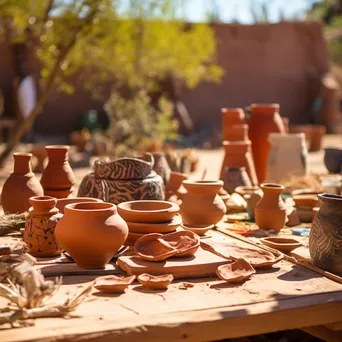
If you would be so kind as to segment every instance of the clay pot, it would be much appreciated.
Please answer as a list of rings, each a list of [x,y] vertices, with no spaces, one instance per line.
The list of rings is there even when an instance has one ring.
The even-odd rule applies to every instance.
[[[26,219],[24,235],[24,242],[27,244],[30,254],[37,257],[50,257],[59,255],[62,253],[63,249],[56,238],[55,233],[55,228],[58,222],[63,216],[56,207],[57,200],[55,198],[44,196],[37,196],[29,198],[29,202],[33,205],[29,210],[29,214]]]
[[[71,189],[75,182],[75,177],[68,160],[68,155],[70,147],[65,145],[50,145],[45,147],[47,152],[48,158],[48,163],[42,175],[41,179],[41,183],[45,191],[46,190],[64,190]]]
[[[165,289],[170,285],[174,278],[172,274],[158,275],[152,275],[145,273],[141,274],[137,277],[137,278],[140,284],[141,284],[145,287],[156,289]]]
[[[29,152],[36,158],[37,162],[34,168],[34,172],[41,173],[44,171],[45,165],[45,160],[47,157],[47,153],[44,145],[33,145]]]
[[[318,194],[302,194],[300,195],[296,195],[292,196],[292,198],[295,203],[296,207],[311,207],[311,208],[319,206],[319,203]]]
[[[121,217],[126,221],[130,222],[143,223],[155,223],[168,222],[172,220],[178,213],[180,209],[178,205],[175,203],[164,201],[155,201],[149,200],[145,201],[139,200],[141,201],[131,201],[118,204],[118,212]]]
[[[224,173],[221,179],[224,183],[223,187],[228,193],[232,194],[238,186],[252,186],[252,184],[248,175],[245,167],[228,167]]]
[[[64,209],[64,215],[57,225],[55,232],[57,239],[74,260],[80,268],[91,269],[100,269],[105,267],[105,266],[124,243],[128,235],[128,228],[126,223],[117,213],[116,206],[110,203],[75,203],[66,205]]]
[[[249,215],[251,221],[255,221],[255,209],[257,204],[261,199],[263,197],[263,193],[261,189],[260,188],[254,192],[247,201],[247,211]]]
[[[238,141],[245,141],[249,140],[248,137],[248,125],[246,124],[240,124],[238,125],[233,125],[225,127],[224,131],[225,131],[223,138],[224,141],[231,141],[229,142]]]
[[[255,219],[256,223],[261,229],[270,230],[274,230],[278,232],[284,227],[286,219],[286,208],[285,204],[280,196],[282,191],[284,190],[284,186],[277,184],[269,183],[260,184],[263,191],[263,196],[261,200],[257,203],[255,210]]]
[[[200,245],[200,238],[196,233],[189,231],[180,231],[168,234],[167,234],[160,238],[165,241],[171,246],[177,250],[176,257],[180,257],[191,256],[195,254],[198,249]]]
[[[103,202],[99,199],[92,198],[86,197],[77,197],[73,198],[61,198],[57,199],[57,203],[56,206],[59,210],[60,213],[64,214],[64,209],[67,204],[79,203],[88,202]]]
[[[251,181],[253,185],[257,185],[258,183],[255,170],[253,157],[251,153],[251,140],[246,141],[234,142],[223,141],[223,146],[225,150],[225,155],[221,169],[220,176],[222,178],[225,171],[227,167],[245,167]]]
[[[170,167],[165,157],[164,153],[152,153],[152,154],[154,158],[154,163],[153,170],[162,178],[165,185],[169,182],[171,171]]]
[[[223,108],[221,109],[222,117],[222,132],[223,140],[230,140],[226,137],[230,135],[229,134],[228,131],[232,125],[242,125],[246,123],[246,119],[244,111],[240,108]]]
[[[214,225],[198,224],[182,224],[182,228],[185,230],[190,231],[200,236],[204,236],[207,232],[215,227]]]
[[[308,153],[305,141],[305,137],[303,133],[299,134],[290,134],[270,133],[268,139],[271,144],[271,148],[268,155],[266,178],[270,181],[275,182],[289,181],[293,177],[300,177],[305,175],[307,171],[307,161]]]
[[[325,148],[324,163],[326,167],[330,173],[341,173],[342,169],[342,149],[336,148]]]
[[[169,181],[166,185],[165,191],[166,195],[166,199],[168,199],[172,196],[175,195],[180,199],[182,199],[186,193],[186,191],[182,184],[183,181],[188,179],[188,176],[185,174],[177,172],[171,172]]]
[[[268,140],[269,133],[285,133],[284,125],[278,112],[279,110],[279,104],[251,104],[252,114],[249,120],[249,137],[252,142],[252,149],[257,177],[260,183],[265,180],[266,176],[267,162],[269,151],[271,146]]]
[[[313,222],[320,208],[321,207],[315,207],[313,208],[312,209],[313,215],[312,222]]]
[[[337,274],[342,275],[342,196],[323,193],[319,195],[320,204],[320,208],[313,222],[309,238],[309,249],[313,265],[330,272]]]
[[[181,225],[182,221],[181,217],[177,214],[172,220],[168,222],[156,223],[145,223],[131,222],[127,221],[128,228],[130,233],[140,233],[144,234],[155,233],[169,233],[175,231]]]
[[[69,189],[59,190],[61,189],[55,190],[50,190],[52,189],[46,190],[45,188],[44,192],[45,197],[46,196],[53,197],[59,199],[68,198],[72,198],[72,195],[75,189],[73,187]]]
[[[95,279],[94,287],[101,292],[109,294],[116,293],[123,293],[127,287],[133,283],[137,277],[134,275],[126,277],[121,277],[113,275],[109,275],[107,276],[99,277]]]
[[[326,127],[322,125],[294,125],[289,128],[290,133],[303,133],[305,134],[305,138],[307,142],[308,148],[310,152],[314,151],[318,151],[322,149],[322,144],[323,138],[326,132]]]
[[[35,196],[43,196],[43,188],[32,172],[30,161],[32,156],[30,153],[14,153],[14,170],[7,179],[3,185],[1,197],[1,203],[5,213],[22,213],[29,210],[30,207],[29,198]]]
[[[217,193],[223,185],[223,181],[191,181],[187,180],[182,182],[187,192],[180,207],[180,211],[184,224],[217,224],[223,217],[226,212],[226,205]]]
[[[244,259],[240,258],[236,260],[236,261],[229,264],[222,265],[217,268],[217,272],[216,272],[219,278],[225,281],[229,282],[236,283],[244,281],[248,279],[254,274],[256,273],[255,269]]]
[[[280,251],[284,253],[289,253],[295,249],[303,245],[302,244],[302,243],[292,238],[274,237],[269,237],[265,238],[262,238],[261,241],[263,244],[270,247]]]
[[[240,186],[236,188],[234,192],[242,196],[246,199],[249,199],[252,194],[256,191],[260,189],[259,186]]]

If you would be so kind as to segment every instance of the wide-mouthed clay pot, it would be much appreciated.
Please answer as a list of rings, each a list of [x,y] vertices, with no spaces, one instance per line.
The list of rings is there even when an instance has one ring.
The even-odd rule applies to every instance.
[[[94,287],[101,292],[109,294],[114,293],[123,293],[127,287],[133,283],[137,277],[134,275],[126,277],[122,277],[113,275],[109,275],[107,276],[99,277],[95,279]]]
[[[228,282],[236,283],[244,281],[248,279],[254,274],[256,273],[255,269],[244,259],[240,258],[235,261],[231,263],[219,266],[217,269],[217,274],[219,278]]]
[[[32,206],[29,210],[29,214],[26,219],[24,235],[24,242],[27,244],[30,254],[37,257],[50,257],[60,255],[63,250],[55,235],[55,227],[63,215],[59,213],[59,211],[56,207],[56,198],[44,196],[36,196],[29,199]]]
[[[281,197],[281,193],[285,187],[279,184],[269,183],[264,183],[260,185],[263,192],[263,196],[256,206],[254,211],[255,215],[255,220],[260,229],[270,230],[274,230],[278,232],[284,227],[286,220],[286,207]]]
[[[188,231],[190,231],[200,236],[202,236],[206,234],[207,232],[215,227],[214,225],[198,224],[182,224],[182,228]]]
[[[90,173],[84,177],[80,185],[78,193],[78,197],[91,197],[98,198],[106,202],[117,204],[124,202],[136,200],[165,200],[164,184],[162,178],[153,171],[154,161],[152,154],[146,153],[142,158],[120,158],[113,161],[107,162],[96,161],[94,167],[94,172]]]
[[[91,269],[100,269],[105,267],[105,266],[124,243],[128,235],[128,228],[126,222],[117,214],[116,205],[109,203],[94,203],[83,203],[67,204],[64,209],[64,215],[56,227],[55,233],[58,240],[62,246],[71,256],[80,268]]]
[[[43,196],[44,194],[42,187],[32,171],[31,166],[31,160],[32,154],[28,153],[14,153],[14,170],[6,180],[3,186],[1,196],[1,203],[6,214],[22,213],[29,210],[30,206],[29,198],[35,196]]]
[[[180,231],[176,232],[167,234],[160,238],[167,242],[167,243],[178,250],[175,256],[179,257],[190,256],[195,254],[198,249],[200,245],[200,237],[196,234],[190,231]]]
[[[309,248],[312,262],[314,266],[339,275],[342,275],[342,196],[325,193],[318,195],[320,202],[320,208],[314,219],[310,233],[309,240]]]
[[[180,209],[176,203],[164,201],[142,200],[138,201],[132,201],[120,203],[118,206],[118,212],[121,217],[126,221],[130,222],[143,223],[155,223],[168,222],[172,220],[178,213]]]
[[[232,194],[238,186],[252,186],[252,184],[245,167],[227,167],[221,179],[224,183],[223,187],[228,193]]]
[[[324,163],[326,167],[330,173],[341,173],[342,171],[342,149],[338,148],[325,148]]]
[[[187,192],[180,207],[180,211],[184,224],[217,224],[223,217],[226,212],[226,205],[217,193],[223,185],[223,181],[191,181],[187,180],[182,182]]]
[[[155,233],[169,233],[174,231],[179,227],[180,227],[182,223],[182,218],[178,215],[176,215],[171,221],[159,223],[144,223],[132,222],[126,221],[130,233],[140,233],[144,234]]]
[[[165,289],[170,285],[174,278],[172,274],[158,275],[152,275],[145,273],[141,274],[137,277],[137,278],[140,284],[141,284],[145,287],[156,289]]]
[[[292,238],[276,237],[266,237],[268,238],[263,238],[262,237],[261,242],[265,245],[278,250],[281,252],[285,253],[289,253],[293,250],[303,245],[297,240]]]
[[[56,207],[58,208],[60,213],[64,214],[64,209],[66,205],[75,203],[92,202],[102,202],[102,200],[88,197],[76,197],[74,198],[61,198],[57,199],[57,202]]]
[[[169,182],[166,184],[165,191],[167,201],[171,196],[175,195],[180,199],[182,199],[186,193],[186,191],[182,184],[183,181],[188,179],[188,177],[186,174],[177,172],[171,172]]]

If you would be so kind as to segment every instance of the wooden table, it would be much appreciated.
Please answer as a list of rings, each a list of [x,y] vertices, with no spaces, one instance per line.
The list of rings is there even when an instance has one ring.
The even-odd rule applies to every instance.
[[[215,277],[210,278],[177,280],[165,291],[146,290],[136,283],[122,295],[104,295],[93,289],[88,301],[81,304],[70,319],[50,318],[36,320],[35,326],[18,329],[8,329],[0,330],[0,341],[108,341],[210,341],[299,328],[330,341],[342,341],[342,335],[337,331],[342,328],[342,285],[310,270],[284,260],[269,269],[258,270],[256,275],[244,283],[233,285],[228,284]],[[54,302],[61,301],[66,292],[75,291],[93,281],[95,276],[64,276],[63,285],[54,298]],[[240,245],[245,243],[220,234],[223,239],[229,239],[232,243]],[[195,285],[186,289],[181,289],[184,281]],[[0,307],[4,307],[8,301],[0,298]]]

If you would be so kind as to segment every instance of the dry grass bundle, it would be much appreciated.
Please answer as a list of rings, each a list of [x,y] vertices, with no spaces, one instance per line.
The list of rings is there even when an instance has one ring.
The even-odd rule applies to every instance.
[[[20,232],[20,229],[25,227],[26,215],[28,214],[24,213],[21,213],[23,214],[9,214],[1,215],[0,218],[0,236],[2,236],[15,232]]]
[[[286,187],[285,188],[284,192],[291,194],[292,191],[298,189],[311,189],[318,192],[324,191],[323,190],[320,179],[318,174],[309,174],[309,175],[298,177],[293,177],[287,181],[282,184]]]

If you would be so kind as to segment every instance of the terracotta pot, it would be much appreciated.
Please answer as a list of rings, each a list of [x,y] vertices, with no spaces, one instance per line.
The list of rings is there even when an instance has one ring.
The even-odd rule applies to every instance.
[[[30,207],[29,198],[35,196],[43,196],[43,188],[35,176],[32,172],[30,161],[32,156],[30,153],[14,153],[14,170],[7,179],[3,185],[1,197],[1,203],[5,213],[22,213],[29,210]]]
[[[169,233],[177,230],[177,228],[181,226],[182,222],[180,215],[177,215],[170,221],[159,223],[146,223],[132,222],[126,221],[129,229],[130,234],[131,233],[140,233],[144,234],[155,233]]]
[[[63,251],[63,249],[56,238],[55,233],[55,228],[58,222],[63,216],[56,207],[57,200],[54,198],[46,196],[36,196],[29,199],[32,206],[29,210],[29,214],[26,219],[24,235],[24,242],[27,244],[30,254],[37,257],[50,257],[58,255]]]
[[[325,148],[324,163],[326,167],[330,173],[341,173],[342,171],[342,149],[336,148]]]
[[[171,170],[169,165],[165,157],[164,153],[153,153],[154,161],[154,163],[153,170],[162,178],[165,185],[169,182]]]
[[[249,215],[251,221],[255,221],[255,209],[257,204],[261,199],[263,196],[263,191],[259,188],[258,190],[254,191],[250,197],[247,201],[247,211]]]
[[[279,108],[279,104],[251,104],[252,114],[249,120],[249,137],[252,142],[252,149],[257,177],[260,183],[265,180],[266,176],[267,162],[269,151],[271,146],[268,140],[269,133],[285,133],[284,125],[278,112]]]
[[[304,176],[307,172],[307,161],[308,153],[305,140],[305,137],[303,133],[295,134],[290,134],[270,133],[268,139],[271,144],[271,148],[268,156],[266,177],[269,181],[276,182],[283,182],[291,180],[292,177],[299,177]]]
[[[223,217],[226,212],[226,205],[217,193],[223,185],[223,181],[191,181],[187,180],[182,182],[187,192],[180,207],[180,211],[184,224],[217,224]]]
[[[342,196],[329,194],[319,194],[320,204],[320,208],[314,219],[309,238],[309,248],[312,262],[314,266],[336,274],[342,275]]]
[[[71,198],[75,188],[73,187],[69,189],[60,189],[56,190],[48,189],[50,190],[45,189],[44,191],[44,195],[46,196],[53,197],[59,199],[67,198]]]
[[[60,213],[64,214],[64,209],[66,205],[75,203],[94,202],[102,202],[102,200],[93,198],[85,197],[77,197],[73,198],[61,198],[57,199],[57,202],[56,207],[58,208]]]
[[[238,186],[252,186],[252,184],[248,175],[245,167],[228,167],[224,173],[222,178],[221,179],[224,183],[223,188],[231,194],[233,193]]]
[[[57,239],[74,260],[80,268],[91,269],[100,269],[105,267],[105,266],[124,243],[128,235],[128,228],[126,222],[117,214],[116,205],[109,203],[75,203],[66,205],[64,209],[64,215],[57,225],[55,232]]]
[[[256,223],[261,229],[270,230],[274,230],[278,232],[284,227],[286,219],[286,208],[285,204],[280,196],[282,191],[284,190],[284,186],[277,184],[269,183],[260,184],[263,191],[263,196],[261,200],[257,203],[255,210],[255,219]]]
[[[46,190],[66,190],[71,188],[75,183],[75,177],[73,172],[68,161],[68,152],[71,147],[64,145],[48,145],[46,149],[48,157],[48,163],[42,175],[41,179],[41,183],[45,191]]]
[[[223,136],[223,140],[232,142],[233,141],[244,141],[249,140],[248,137],[248,125],[246,124],[240,124],[238,125],[233,125],[225,127],[225,135]]]
[[[246,119],[244,111],[240,108],[223,108],[221,109],[222,117],[222,132],[223,140],[229,140],[227,139],[226,139],[228,131],[232,125],[242,125],[246,123]]]
[[[183,185],[182,184],[183,181],[188,179],[188,176],[185,174],[177,172],[171,172],[169,181],[166,185],[165,191],[166,193],[166,199],[170,198],[171,196],[175,195],[180,199],[182,199],[186,193],[186,191]]]
[[[326,132],[326,127],[322,125],[312,125],[311,138],[310,151],[318,151],[322,149],[323,138]]]
[[[253,157],[251,151],[251,141],[247,141],[233,142],[224,141],[223,146],[225,150],[225,155],[223,163],[221,169],[220,177],[223,177],[224,171],[225,173],[226,168],[231,167],[245,167],[251,181],[253,185],[257,185],[258,183],[255,170]]]
[[[292,238],[274,237],[268,237],[266,238],[262,238],[261,241],[265,245],[278,250],[284,253],[289,253],[295,249],[302,246],[302,243],[297,240]]]

